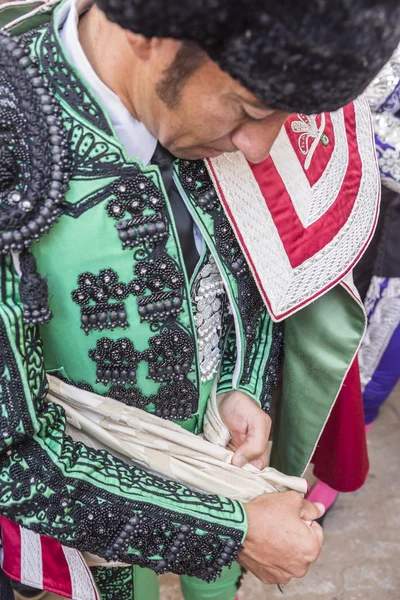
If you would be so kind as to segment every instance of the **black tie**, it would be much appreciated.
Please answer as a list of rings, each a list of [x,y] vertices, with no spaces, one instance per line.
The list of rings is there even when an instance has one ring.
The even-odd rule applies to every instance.
[[[159,167],[164,184],[170,203],[174,218],[188,278],[190,280],[199,259],[199,255],[196,248],[193,230],[193,220],[179,192],[173,179],[173,170],[175,157],[158,142],[157,146],[152,158],[151,163]]]

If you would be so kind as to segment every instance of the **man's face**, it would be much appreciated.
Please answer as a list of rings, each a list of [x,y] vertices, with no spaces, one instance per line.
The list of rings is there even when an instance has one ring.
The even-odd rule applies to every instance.
[[[164,101],[157,92],[161,84],[165,85],[166,76],[180,46],[178,42],[170,40],[158,40],[144,65],[145,76],[141,78],[147,92],[142,95],[145,100],[138,109],[138,116],[163,145],[178,158],[195,159],[214,157],[226,152],[242,151],[248,160],[255,163],[260,162],[267,157],[273,144],[289,114],[281,111],[269,109],[207,57],[202,60],[200,66],[187,78],[178,94],[179,101],[172,105]]]

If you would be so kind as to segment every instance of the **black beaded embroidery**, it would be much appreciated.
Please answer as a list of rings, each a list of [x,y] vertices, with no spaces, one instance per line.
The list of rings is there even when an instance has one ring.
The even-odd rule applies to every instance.
[[[195,350],[193,341],[188,335],[176,327],[175,329],[167,330],[149,340],[150,348],[142,353],[149,365],[149,377],[157,382],[184,381],[185,377],[190,370],[194,355]]]
[[[87,335],[91,329],[97,329],[101,331],[105,328],[112,330],[117,327],[128,328],[127,315],[125,305],[122,301],[128,297],[129,293],[128,287],[125,283],[119,282],[117,273],[111,269],[102,269],[97,276],[88,272],[79,275],[78,280],[79,287],[71,293],[72,299],[81,306],[81,327]],[[115,303],[110,302],[110,300],[115,300],[120,301]]]
[[[113,146],[102,133],[111,133],[102,111],[91,94],[77,78],[64,59],[62,50],[54,33],[54,24],[50,24],[36,31],[32,44],[33,50],[39,57],[54,92],[79,112],[86,123],[93,125],[93,129],[74,120],[73,113],[63,108],[63,118],[71,151],[73,176],[103,177],[107,174],[114,180],[109,185],[89,195],[76,205],[63,204],[63,212],[77,218],[83,212],[99,202],[105,202],[107,213],[113,220],[123,249],[131,249],[136,266],[132,281],[120,284],[123,288],[122,294],[130,293],[136,297],[138,313],[142,322],[147,322],[154,333],[178,330],[184,348],[194,346],[194,333],[181,327],[176,319],[183,310],[185,293],[182,267],[169,256],[165,249],[170,229],[170,219],[165,199],[159,188],[156,172],[142,172],[136,164],[127,165],[117,145]],[[128,361],[119,362],[100,354],[105,351],[102,345],[90,351],[90,357],[97,365],[97,382],[113,386],[103,394],[116,397],[126,404],[144,407],[151,403],[166,418],[168,400],[174,404],[173,411],[181,419],[187,419],[189,406],[193,413],[197,411],[198,394],[195,387],[187,378],[188,369],[186,355],[192,355],[184,350],[177,352],[177,361],[168,360],[155,352],[156,361],[152,358],[154,350],[146,355],[137,353],[130,369],[132,378],[125,378]],[[81,308],[81,326],[86,335],[95,330],[113,330],[116,326],[128,327],[126,304],[123,298],[113,296],[111,286],[104,286],[102,281],[92,279],[112,270],[106,269],[99,274],[83,273],[78,279],[78,287],[73,293],[73,299]],[[133,372],[137,367],[137,361],[149,359],[155,371],[155,381],[163,383],[155,395],[145,398],[134,386]],[[176,384],[186,384],[190,389],[190,397],[182,396],[177,405]],[[104,339],[106,346],[110,340]]]
[[[112,197],[107,204],[107,214],[117,221],[116,228],[123,247],[133,249],[135,263],[132,280],[128,285],[129,292],[136,297],[138,311],[141,322],[147,322],[156,335],[149,339],[149,348],[138,355],[136,359],[145,361],[149,364],[148,378],[162,384],[157,393],[146,398],[136,388],[132,388],[131,381],[121,382],[106,393],[126,404],[144,408],[153,403],[157,416],[187,420],[197,410],[198,394],[193,384],[187,379],[195,354],[193,336],[176,321],[183,309],[184,293],[184,275],[181,266],[166,253],[165,248],[169,233],[169,217],[164,197],[154,182],[151,174],[145,175],[134,166],[110,186]],[[104,365],[98,363],[99,356],[91,351],[90,356],[98,365],[98,381],[104,383],[111,380],[104,376]],[[108,365],[107,374],[111,371]]]
[[[61,213],[60,204],[64,197],[69,179],[70,164],[65,137],[59,115],[59,107],[40,70],[36,61],[29,57],[29,50],[20,39],[14,39],[1,30],[0,38],[0,251],[5,254],[11,251],[23,251],[50,229]],[[21,298],[25,305],[24,319],[26,323],[45,323],[51,318],[51,313],[47,307],[47,284],[36,272],[36,266],[33,260],[27,259],[25,254],[22,260]]]
[[[136,351],[131,341],[125,338],[115,341],[105,338],[98,340],[95,349],[89,351],[89,356],[96,364],[97,383],[105,385],[114,384],[104,395],[115,399],[128,405],[143,409],[153,403],[156,415],[163,418],[185,420],[191,417],[197,408],[198,393],[195,387],[186,377],[194,357],[194,345],[190,337],[178,328],[171,330],[165,330],[160,334],[152,337],[149,341],[150,348],[142,352]],[[160,387],[157,393],[148,397],[144,396],[138,388],[134,387],[138,364],[142,359],[149,364],[149,373],[148,377],[157,382],[169,384]]]
[[[114,197],[107,205],[107,214],[118,221],[116,226],[123,248],[134,248],[145,243],[151,246],[164,240],[168,234],[165,219],[161,211],[165,206],[165,202],[161,193],[149,178],[137,172],[135,176],[128,178],[122,177],[110,187]],[[130,213],[130,218],[125,220],[126,213]]]
[[[261,396],[262,408],[267,412],[269,412],[271,408],[272,392],[277,388],[283,355],[284,345],[284,323],[271,323],[272,329],[272,340],[271,347],[265,371],[263,377],[263,386]]]
[[[106,568],[102,567],[92,567],[91,572],[96,585],[100,592],[102,600],[135,600],[135,590],[134,592],[135,579],[134,570],[128,567],[124,568]]]
[[[113,385],[104,395],[111,398],[123,403],[129,406],[132,406],[140,409],[144,409],[149,402],[149,398],[143,395],[139,388],[132,387],[126,388],[121,385]]]
[[[0,30],[0,145],[2,161],[0,184],[0,250],[4,253],[14,250],[22,250],[31,244],[33,239],[38,239],[53,225],[60,213],[59,205],[64,196],[69,176],[70,163],[64,134],[59,117],[59,108],[35,61],[29,57],[29,50],[19,41]]]
[[[146,398],[138,388],[131,387],[127,388],[120,386],[112,386],[105,396],[112,398],[129,406],[133,406],[137,408],[144,409],[153,403],[156,416],[166,419],[186,420],[192,416],[196,409],[198,398],[198,394],[194,385],[188,381],[162,386],[157,394],[151,395]]]
[[[24,323],[33,325],[46,323],[50,321],[52,314],[47,306],[48,296],[48,286],[46,280],[39,275],[36,270],[36,259],[29,253],[25,251],[20,254],[20,260],[21,276],[19,288],[20,296],[22,302],[24,306],[23,317]]]
[[[182,309],[184,290],[184,275],[179,265],[172,260],[164,250],[168,234],[168,225],[169,219],[165,202],[162,194],[150,178],[134,170],[131,177],[122,176],[111,187],[113,198],[107,203],[107,214],[117,221],[116,226],[123,248],[135,248],[134,258],[136,262],[133,279],[129,286],[129,291],[137,297],[138,310],[141,320],[149,322],[155,331],[168,320],[175,319]],[[125,219],[127,212],[131,218]]]
[[[105,385],[111,383],[123,385],[127,383],[132,384],[136,383],[136,377],[137,365],[140,359],[140,354],[134,348],[133,344],[129,339],[125,338],[114,341],[107,338],[102,338],[97,341],[96,348],[89,351],[90,358],[96,362],[97,366],[96,374],[97,378],[96,383],[101,383]]]
[[[134,272],[136,276],[129,285],[129,290],[137,297],[138,311],[142,321],[155,322],[162,322],[168,319],[175,318],[182,311],[182,305],[184,278],[183,272],[173,260],[165,252],[152,260],[141,260],[135,265]],[[144,294],[148,288],[152,294],[148,295]]]
[[[217,194],[203,161],[179,161],[179,167],[182,184],[187,193],[191,195],[198,206],[213,218],[216,247],[222,261],[237,281],[238,287],[238,304],[242,319],[247,343],[245,350],[242,383],[248,383],[252,373],[252,366],[251,357],[257,337],[261,311],[263,307],[263,302],[236,238],[227,218],[221,207]]]
[[[57,537],[60,541],[81,551],[87,551],[103,557],[107,560],[136,564],[153,570],[158,574],[170,572],[195,576],[209,582],[215,581],[222,568],[231,565],[242,547],[240,542],[241,532],[229,527],[214,524],[186,515],[183,520],[181,514],[153,506],[144,502],[125,499],[84,481],[79,482],[79,496],[76,491],[76,481],[72,478],[55,476],[54,467],[38,444],[33,444],[32,448],[23,447],[18,451],[13,452],[3,460],[3,472],[7,474],[7,483],[3,488],[8,494],[8,503],[3,505],[3,515],[18,522],[20,507],[14,512],[14,505],[24,504],[24,516],[31,517],[29,527],[34,531]],[[143,488],[157,495],[157,489],[169,489],[172,495],[176,492],[179,496],[184,490],[180,484],[160,479],[134,467],[125,467],[121,461],[113,458],[113,465],[103,464],[104,474],[117,468],[121,469],[121,476],[131,477],[131,487],[137,487],[141,478]],[[196,497],[197,502],[212,503],[214,498],[219,503],[219,497],[193,492],[186,488],[188,497]],[[97,452],[87,450],[88,467],[99,462]],[[44,497],[46,490],[50,495],[50,501]],[[139,550],[141,554],[133,553],[132,549]],[[105,455],[99,460],[104,463]],[[40,512],[40,520],[36,517]]]
[[[237,278],[238,286],[238,302],[239,310],[242,316],[244,328],[244,332],[246,337],[246,346],[244,356],[244,365],[242,379],[242,383],[248,383],[251,377],[253,366],[251,359],[254,350],[254,346],[257,342],[258,327],[260,320],[260,316],[264,305],[254,280],[251,276],[248,270],[242,276]]]
[[[103,556],[108,559],[134,563],[162,572],[170,571],[180,574],[191,574],[209,581],[215,579],[223,566],[231,564],[240,548],[241,533],[232,522],[232,527],[213,524],[201,519],[185,515],[182,523],[182,514],[133,499],[132,488],[138,493],[148,494],[177,503],[181,502],[193,508],[203,507],[229,515],[233,503],[226,499],[193,491],[173,481],[165,481],[134,467],[130,467],[102,451],[95,451],[71,440],[65,433],[65,418],[60,406],[44,402],[44,398],[35,398],[36,411],[40,416],[40,435],[52,441],[52,447],[60,465],[64,464],[69,476],[62,475],[62,468],[52,462],[43,447],[32,438],[34,430],[16,357],[10,343],[3,321],[0,320],[0,339],[3,351],[0,356],[0,375],[3,392],[3,401],[0,407],[0,440],[3,451],[0,456],[3,479],[0,496],[3,515],[21,524],[28,524],[33,531],[56,538],[67,545]],[[141,555],[132,554],[132,549],[139,550]],[[73,473],[80,473],[75,479]]]
[[[148,398],[155,406],[155,414],[161,418],[167,419],[186,420],[190,418],[197,410],[198,396],[198,392],[195,386],[187,379],[182,382],[161,386],[157,394]]]
[[[199,537],[194,526],[184,525],[172,527],[167,521],[160,520],[155,524],[154,520],[140,514],[129,519],[110,549],[106,551],[106,559],[115,560],[132,545],[139,548],[145,546],[147,555],[156,555],[159,547],[163,546],[162,559],[153,562],[153,569],[159,574],[167,572],[186,573],[184,565],[196,552],[199,557],[206,557],[212,548],[211,560],[201,577],[207,581],[215,580],[222,567],[232,564],[238,552],[238,542],[231,538],[220,540],[214,535],[209,533]],[[190,570],[193,572],[193,564]],[[197,559],[197,563],[201,562]]]
[[[38,53],[39,58],[50,84],[55,93],[65,99],[76,111],[80,117],[111,136],[113,133],[105,116],[104,112],[87,88],[83,85],[82,81],[65,59],[64,50],[60,44],[55,31],[54,21],[53,20],[44,27],[34,32],[34,37],[42,38]],[[80,158],[82,163],[82,155]]]

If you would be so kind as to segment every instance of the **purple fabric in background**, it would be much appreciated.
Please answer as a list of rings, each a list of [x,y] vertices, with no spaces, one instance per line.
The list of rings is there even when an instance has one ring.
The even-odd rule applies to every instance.
[[[390,394],[400,377],[400,324],[395,330],[385,351],[370,381],[367,385],[364,390],[363,398],[366,424],[372,423],[378,415],[379,409]]]

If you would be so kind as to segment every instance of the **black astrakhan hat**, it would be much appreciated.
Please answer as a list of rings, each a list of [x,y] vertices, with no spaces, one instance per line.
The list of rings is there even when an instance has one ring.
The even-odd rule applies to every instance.
[[[347,104],[361,93],[390,57],[400,40],[400,0],[132,0],[95,0],[110,19],[125,28],[149,37],[161,37],[195,41],[223,69],[268,106],[292,112],[314,113],[335,110]]]

